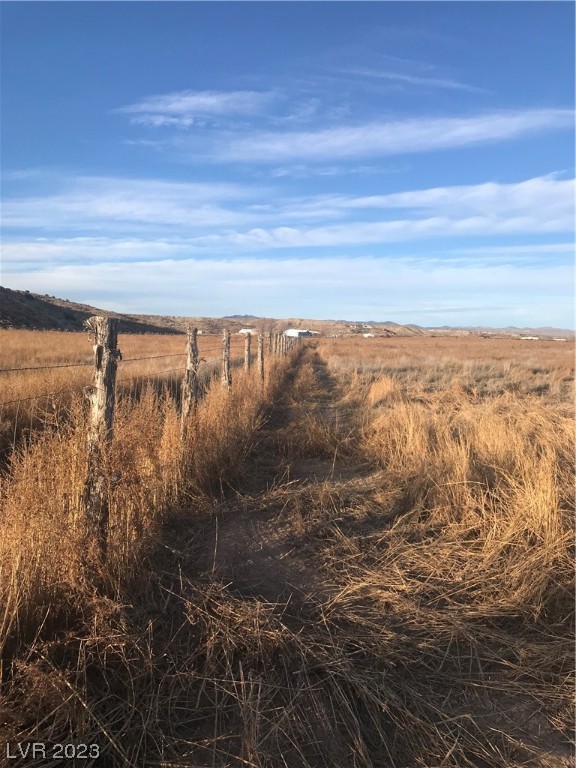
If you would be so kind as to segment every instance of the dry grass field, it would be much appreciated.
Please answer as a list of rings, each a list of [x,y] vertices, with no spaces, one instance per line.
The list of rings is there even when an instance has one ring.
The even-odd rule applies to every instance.
[[[0,453],[4,453],[37,429],[56,424],[66,417],[72,395],[91,383],[93,370],[92,347],[88,334],[54,331],[0,330]],[[160,377],[164,383],[169,382],[174,395],[185,361],[185,335],[123,334],[121,338],[120,348],[123,356],[118,373],[119,390],[128,393],[143,380]],[[198,336],[199,353],[207,364],[204,368],[204,373],[220,358],[221,336]],[[243,354],[244,338],[232,335],[231,340],[231,356],[240,358]],[[36,370],[12,370],[20,368],[36,368]]]
[[[568,344],[466,338],[323,339],[271,363],[263,391],[253,373],[236,372],[230,393],[214,383],[200,403],[183,446],[180,441],[177,390],[143,385],[136,397],[120,396],[114,441],[107,458],[111,512],[109,558],[103,568],[87,562],[81,499],[85,462],[86,409],[80,393],[72,393],[56,426],[26,433],[0,482],[0,565],[2,670],[0,739],[13,745],[26,742],[94,744],[100,756],[81,761],[88,766],[315,768],[567,768],[572,762],[574,639],[573,627],[574,397],[573,351]],[[59,333],[68,340],[65,354],[33,339],[2,354],[0,368],[90,359],[87,337]],[[124,358],[181,351],[182,337],[121,337]],[[63,369],[57,387],[83,386],[73,368]],[[37,393],[41,382],[31,380],[14,391]],[[8,433],[14,429],[14,415],[6,416]]]

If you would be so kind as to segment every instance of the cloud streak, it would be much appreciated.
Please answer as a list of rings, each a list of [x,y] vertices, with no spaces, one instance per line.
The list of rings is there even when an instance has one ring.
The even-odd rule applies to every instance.
[[[195,91],[187,90],[160,95],[151,96],[133,104],[118,108],[115,112],[131,115],[133,123],[162,127],[166,126],[189,127],[195,124],[203,124],[202,118],[219,116],[254,115],[262,113],[277,98],[273,91]]]
[[[65,229],[70,231],[102,229],[109,231],[123,226],[148,228],[161,225],[191,228],[205,228],[237,225],[258,221],[258,216],[237,209],[238,205],[266,191],[232,183],[190,183],[143,179],[130,179],[97,176],[68,178],[64,183],[65,191],[41,196],[5,199],[2,208],[2,225],[6,228],[37,228],[51,231]]]
[[[520,182],[505,184],[490,182],[481,184],[440,187],[374,196],[358,197],[337,197],[325,199],[325,204],[350,210],[372,209],[377,210],[403,209],[417,214],[424,212],[447,215],[452,218],[476,215],[486,215],[501,218],[528,214],[538,221],[557,222],[558,227],[571,231],[574,218],[574,203],[576,188],[574,179],[560,179],[553,175],[538,177]]]
[[[410,219],[370,222],[357,222],[321,227],[301,228],[295,227],[255,228],[245,232],[236,232],[220,236],[210,236],[206,238],[198,238],[197,242],[213,248],[223,244],[252,249],[304,248],[361,246],[451,237],[539,234],[555,233],[564,227],[567,231],[572,222],[546,221],[536,221],[526,214],[507,218],[499,218],[495,216],[472,216],[453,220],[446,216],[437,216],[414,220]]]
[[[406,85],[430,89],[440,89],[471,92],[472,93],[486,93],[485,89],[473,86],[451,79],[427,77],[384,70],[377,70],[365,68],[357,68],[353,69],[341,70],[343,73],[355,75],[366,78],[400,83]]]
[[[219,146],[211,158],[218,162],[251,162],[255,163],[284,162],[292,160],[323,161],[333,158],[340,159],[415,153],[456,148],[512,139],[544,131],[566,129],[573,127],[574,112],[567,109],[535,109],[515,112],[496,112],[468,117],[428,118],[372,122],[358,125],[298,132],[256,132],[249,136],[237,138]]]

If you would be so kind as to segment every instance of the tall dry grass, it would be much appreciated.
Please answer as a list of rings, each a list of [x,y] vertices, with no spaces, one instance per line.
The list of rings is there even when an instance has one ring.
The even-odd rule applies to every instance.
[[[110,511],[108,553],[105,571],[100,574],[106,591],[113,596],[140,577],[149,548],[155,545],[167,514],[179,510],[188,516],[205,507],[211,493],[217,496],[235,485],[245,471],[245,462],[264,410],[287,362],[275,359],[268,366],[266,387],[262,389],[256,371],[234,370],[233,386],[229,391],[214,379],[190,417],[185,442],[181,441],[179,405],[168,382],[143,382],[136,398],[130,389],[118,394],[113,441],[104,459]],[[74,610],[94,588],[89,579],[95,565],[86,561],[86,527],[82,502],[86,472],[87,404],[80,395],[74,396],[58,429],[36,433],[31,444],[23,444],[12,453],[9,470],[0,477],[0,513],[3,535],[0,541],[0,651],[30,640],[44,624],[48,615],[50,627],[66,625],[74,620]]]
[[[433,360],[427,339],[389,345],[389,340],[369,347],[365,359],[344,344],[327,343],[320,348],[334,372],[353,371],[355,396],[363,402],[362,453],[384,470],[381,494],[394,518],[393,528],[419,540],[419,546],[431,554],[422,561],[422,580],[444,568],[450,573],[461,568],[459,600],[487,600],[487,613],[522,616],[527,622],[543,619],[551,624],[564,621],[572,608],[572,568],[571,551],[574,505],[574,412],[572,399],[574,371],[570,350],[548,341],[531,348],[512,341],[437,339]],[[451,542],[454,561],[440,562],[431,553],[443,542]]]
[[[323,356],[335,372],[361,376],[363,382],[380,379],[387,376],[402,384],[403,389],[427,393],[448,389],[456,380],[468,393],[481,397],[489,397],[510,392],[520,395],[532,394],[556,401],[572,402],[574,398],[574,345],[570,343],[558,343],[551,340],[531,341],[474,337],[456,338],[407,337],[400,339],[345,338],[323,339],[320,347]]]
[[[541,618],[551,624],[562,622],[572,607],[572,563],[570,555],[573,518],[573,419],[570,407],[544,404],[538,398],[503,395],[487,400],[477,400],[458,388],[421,402],[413,402],[395,390],[379,403],[365,429],[363,448],[385,471],[391,506],[401,516],[399,528],[433,538],[434,546],[423,544],[431,553],[441,541],[452,541],[455,559],[440,566],[437,559],[423,561],[424,572],[460,567],[460,599],[467,600],[473,592],[475,604],[486,599],[486,610],[493,615],[521,615],[527,622]]]
[[[91,384],[93,375],[92,344],[88,334],[54,331],[0,330],[0,456],[5,456],[23,439],[28,439],[39,429],[58,429],[67,416],[69,406],[75,394]],[[158,391],[168,380],[174,398],[179,395],[179,379],[185,363],[185,335],[121,334],[119,344],[123,358],[119,363],[117,381],[120,390],[129,392],[140,389],[143,382],[150,378],[159,380]],[[221,337],[201,334],[198,338],[199,353],[202,360],[199,375],[206,383],[220,357]],[[231,341],[231,358],[239,360],[243,357],[244,339],[233,335]],[[5,372],[1,369],[37,369]]]

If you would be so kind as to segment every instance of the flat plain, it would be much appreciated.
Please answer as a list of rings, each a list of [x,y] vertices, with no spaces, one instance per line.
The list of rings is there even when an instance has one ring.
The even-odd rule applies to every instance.
[[[566,767],[572,764],[573,669],[574,356],[571,343],[469,337],[373,339],[352,336],[309,341],[287,356],[267,357],[266,383],[260,388],[255,371],[235,370],[230,391],[214,379],[192,416],[184,445],[179,435],[179,373],[163,378],[160,368],[142,370],[143,384],[119,397],[114,438],[108,458],[110,509],[108,562],[98,566],[87,557],[82,504],[87,410],[81,392],[70,392],[51,418],[47,408],[23,429],[0,482],[4,531],[0,549],[2,676],[1,735],[9,744],[30,741],[96,743],[101,757],[82,764],[98,766],[223,766],[371,768]],[[1,368],[85,362],[90,356],[85,335],[31,333],[2,348]],[[125,358],[180,353],[184,337],[139,337],[120,339]],[[72,368],[61,368],[58,381],[24,378],[0,399],[84,385]],[[14,416],[7,412],[5,433],[14,434]],[[132,365],[166,364],[162,359]]]

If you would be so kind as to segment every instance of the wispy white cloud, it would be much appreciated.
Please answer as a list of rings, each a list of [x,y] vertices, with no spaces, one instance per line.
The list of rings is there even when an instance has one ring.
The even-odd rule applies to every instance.
[[[142,114],[131,118],[132,123],[138,125],[145,125],[157,128],[164,127],[189,128],[194,125],[198,127],[207,127],[207,121],[196,116],[186,116],[188,115],[179,116],[156,114]]]
[[[51,195],[5,199],[2,208],[3,227],[59,229],[74,231],[97,227],[105,231],[117,229],[119,225],[147,227],[165,225],[193,228],[219,227],[254,222],[258,219],[249,212],[245,213],[230,206],[250,199],[256,194],[264,194],[263,190],[232,183],[192,183],[142,179],[128,179],[113,177],[76,177],[65,180],[65,191]]]
[[[272,178],[281,178],[286,177],[296,179],[302,179],[314,176],[319,177],[325,176],[330,177],[356,175],[364,175],[362,176],[397,174],[405,171],[407,166],[397,166],[383,167],[379,165],[337,165],[320,166],[313,164],[296,163],[288,165],[280,166],[270,169],[269,174]]]
[[[42,176],[45,170],[38,168],[24,168],[26,169],[21,169],[9,171],[1,171],[1,177],[3,181],[26,181]]]
[[[575,251],[575,246],[574,242],[563,242],[559,243],[537,244],[530,243],[519,245],[501,245],[497,246],[469,247],[462,248],[451,252],[467,256],[477,255],[484,256],[498,256],[507,257],[530,256],[565,255],[574,255]]]
[[[485,89],[463,83],[453,79],[431,77],[391,71],[389,70],[378,70],[367,68],[351,68],[351,69],[340,70],[347,74],[383,81],[395,82],[410,86],[429,89],[440,89],[462,91],[474,93],[486,93]]]
[[[193,243],[176,237],[170,238],[127,238],[102,236],[100,237],[65,237],[43,238],[5,243],[3,247],[4,273],[8,274],[14,271],[44,269],[51,265],[59,265],[76,264],[80,265],[122,262],[151,262],[169,258],[176,259],[189,257],[195,250]]]
[[[307,98],[299,102],[295,103],[286,115],[281,115],[274,118],[274,122],[281,124],[296,124],[309,122],[318,117],[321,110],[321,101],[317,98]]]
[[[491,182],[481,184],[440,187],[374,196],[358,197],[337,196],[325,198],[324,205],[338,207],[350,210],[373,209],[398,209],[447,215],[453,218],[480,214],[504,219],[509,217],[530,215],[539,221],[549,224],[556,222],[560,228],[571,230],[574,219],[574,204],[576,188],[574,179],[561,179],[554,174],[544,177],[538,177],[520,182],[504,184]]]
[[[65,238],[80,234],[94,237],[113,236],[129,239],[148,239],[152,236],[184,239],[193,250],[216,248],[228,253],[253,248],[304,248],[398,242],[450,236],[572,232],[574,221],[574,179],[561,179],[553,175],[510,184],[491,183],[417,190],[378,196],[327,195],[285,196],[273,188],[229,183],[190,183],[104,177],[82,177],[69,179],[65,189],[50,195],[7,199],[2,207],[4,229],[35,230],[53,237],[55,233]],[[8,245],[5,233],[4,252]]]
[[[29,274],[32,280],[37,272],[46,273],[59,265],[64,267],[112,264],[133,264],[137,269],[142,263],[187,262],[193,259],[199,264],[221,263],[230,265],[243,263],[266,264],[274,259],[279,263],[301,264],[307,275],[309,264],[319,262],[330,264],[334,261],[341,262],[343,257],[314,256],[315,250],[308,248],[296,256],[270,255],[274,251],[261,233],[261,242],[256,244],[254,236],[249,248],[219,242],[218,236],[193,238],[179,237],[74,237],[40,238],[4,243],[3,248],[3,275],[8,280],[13,275]],[[403,245],[398,251],[388,244],[384,250],[372,245],[371,250],[380,251],[380,260],[395,269],[400,265],[433,270],[450,267],[464,269],[510,266],[520,269],[549,265],[572,265],[575,244],[564,242],[543,244],[485,245],[474,247],[435,248],[433,239],[427,240],[424,248],[418,240],[412,239],[412,246]],[[349,270],[353,271],[364,262],[366,250],[349,249]],[[348,280],[348,271],[344,271],[344,281]]]
[[[481,237],[501,235],[543,234],[559,232],[562,222],[555,221],[536,221],[526,215],[504,218],[478,215],[459,219],[452,219],[446,216],[437,216],[419,219],[402,219],[387,221],[359,222],[307,228],[297,227],[254,228],[245,232],[237,232],[197,239],[198,244],[214,247],[227,245],[245,249],[306,248],[327,247],[347,247],[452,237]]]
[[[178,127],[189,127],[195,124],[206,125],[202,118],[210,116],[252,115],[261,113],[277,96],[273,91],[260,92],[254,91],[195,91],[187,90],[148,97],[138,102],[118,108],[116,112],[132,115],[132,122],[139,124],[145,124],[157,127],[167,126]]]
[[[497,112],[466,117],[428,118],[373,122],[357,125],[301,132],[258,132],[219,144],[212,157],[218,162],[285,162],[296,159],[312,161],[403,154],[445,149],[506,140],[547,130],[573,128],[574,112],[567,109],[534,109],[514,112]]]

